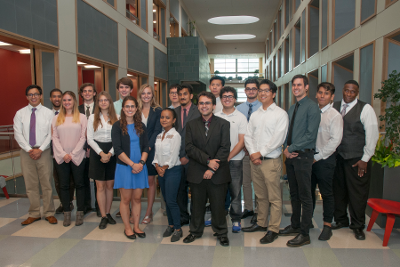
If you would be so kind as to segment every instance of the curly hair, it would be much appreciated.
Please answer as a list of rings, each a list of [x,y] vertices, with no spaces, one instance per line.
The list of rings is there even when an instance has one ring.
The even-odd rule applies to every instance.
[[[144,131],[143,127],[142,126],[142,122],[141,113],[138,108],[138,104],[137,100],[133,97],[132,96],[129,96],[125,97],[122,103],[122,108],[124,108],[127,101],[133,101],[137,109],[133,117],[134,122],[134,126],[136,133],[136,134],[140,136]],[[121,111],[120,123],[120,127],[123,135],[128,134],[127,127],[127,123],[126,116],[124,110]]]

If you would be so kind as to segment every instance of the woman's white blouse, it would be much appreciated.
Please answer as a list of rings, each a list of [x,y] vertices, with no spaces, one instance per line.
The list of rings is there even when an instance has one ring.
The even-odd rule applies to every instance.
[[[87,132],[87,137],[88,145],[98,154],[103,151],[102,150],[95,141],[106,143],[112,142],[111,136],[111,132],[112,126],[107,122],[106,122],[102,114],[100,113],[101,124],[99,124],[97,129],[95,132],[93,127],[94,119],[94,114],[91,114],[88,121]],[[113,155],[114,155],[114,150],[112,147],[109,152]]]
[[[161,139],[165,131],[164,130],[157,136],[155,146],[155,155],[154,159],[152,163],[154,166],[156,163],[160,166],[168,165],[170,169],[175,166],[181,165],[179,154],[181,143],[181,137],[179,133],[174,129],[176,128],[171,128],[165,135],[164,140]]]

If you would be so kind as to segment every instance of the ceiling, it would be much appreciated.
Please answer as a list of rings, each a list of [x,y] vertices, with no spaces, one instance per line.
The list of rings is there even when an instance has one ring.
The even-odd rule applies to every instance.
[[[265,42],[269,30],[271,25],[275,19],[276,12],[281,1],[279,0],[182,0],[187,12],[188,12],[195,22],[196,27],[204,38],[207,44],[214,43],[230,43]],[[208,23],[208,19],[221,16],[237,16],[240,15],[254,16],[259,18],[259,21],[251,24],[223,25],[217,25]],[[223,40],[218,40],[213,37],[224,34],[252,34],[256,36],[256,38],[245,40],[233,40],[229,41]]]

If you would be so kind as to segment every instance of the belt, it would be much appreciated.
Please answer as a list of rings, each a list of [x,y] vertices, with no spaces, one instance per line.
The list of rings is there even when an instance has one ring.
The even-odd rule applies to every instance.
[[[39,146],[36,146],[32,147],[32,149],[39,149],[41,147]]]
[[[300,153],[304,153],[315,152],[315,150],[313,149],[305,149],[301,150],[297,150],[293,152]]]
[[[274,158],[266,157],[262,157],[264,156],[260,157],[260,160],[267,160],[272,159]]]

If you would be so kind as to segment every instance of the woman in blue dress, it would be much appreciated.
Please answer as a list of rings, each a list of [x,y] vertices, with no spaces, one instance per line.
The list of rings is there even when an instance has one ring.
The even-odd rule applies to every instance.
[[[148,172],[145,163],[147,159],[149,150],[146,126],[142,123],[140,111],[138,113],[138,104],[136,99],[132,96],[128,96],[123,99],[121,116],[120,120],[114,123],[112,129],[112,141],[115,154],[117,157],[117,163],[115,175],[114,189],[119,189],[121,196],[120,208],[121,216],[125,227],[124,234],[129,238],[134,240],[137,236],[141,238],[145,238],[145,233],[139,227],[139,218],[141,210],[141,198],[143,189],[149,187],[148,180]],[[132,200],[133,205],[131,210],[134,224],[133,230],[129,224],[130,213],[129,205]]]

